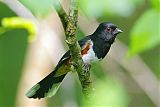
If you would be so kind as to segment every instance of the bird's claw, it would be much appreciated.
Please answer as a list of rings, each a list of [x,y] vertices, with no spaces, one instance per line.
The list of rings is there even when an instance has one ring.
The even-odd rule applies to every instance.
[[[91,65],[89,64],[84,64],[84,70],[85,72],[89,72],[91,68]]]
[[[76,67],[79,65],[76,63],[72,62],[72,64],[75,68]]]

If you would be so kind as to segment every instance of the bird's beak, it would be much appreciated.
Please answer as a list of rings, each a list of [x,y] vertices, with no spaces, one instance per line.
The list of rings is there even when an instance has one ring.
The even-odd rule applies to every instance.
[[[117,28],[116,28],[114,32],[113,31],[114,35],[116,35],[123,32],[121,29]]]

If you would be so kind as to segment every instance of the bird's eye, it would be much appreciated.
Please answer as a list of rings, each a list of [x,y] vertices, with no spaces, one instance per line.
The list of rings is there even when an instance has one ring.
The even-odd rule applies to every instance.
[[[112,29],[108,27],[106,29],[107,33],[108,32]]]

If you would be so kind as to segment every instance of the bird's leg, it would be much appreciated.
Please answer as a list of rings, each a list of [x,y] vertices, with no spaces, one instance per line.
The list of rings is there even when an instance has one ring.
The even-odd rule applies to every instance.
[[[79,66],[76,64],[78,63],[73,62],[70,63],[75,67]]]
[[[87,63],[84,63],[84,70],[85,72],[89,72],[91,68],[91,65]]]
[[[91,65],[88,63],[84,63],[84,70],[85,72],[89,72],[91,68]],[[79,66],[76,64],[77,63],[72,62],[69,63],[75,67]]]

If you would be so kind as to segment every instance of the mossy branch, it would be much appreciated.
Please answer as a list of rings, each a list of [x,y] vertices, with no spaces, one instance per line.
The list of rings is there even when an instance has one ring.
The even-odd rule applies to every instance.
[[[73,62],[74,67],[78,74],[80,82],[81,82],[83,93],[86,98],[90,98],[92,94],[90,94],[94,91],[93,90],[92,84],[90,78],[90,73],[85,71],[87,70],[84,67],[84,66],[81,55],[81,49],[78,43],[76,36],[75,37],[77,27],[78,11],[78,0],[71,0],[70,5],[69,15],[68,16],[59,2],[58,0],[56,2],[56,6],[55,8],[60,18],[64,28],[66,37],[66,42],[68,45]]]

